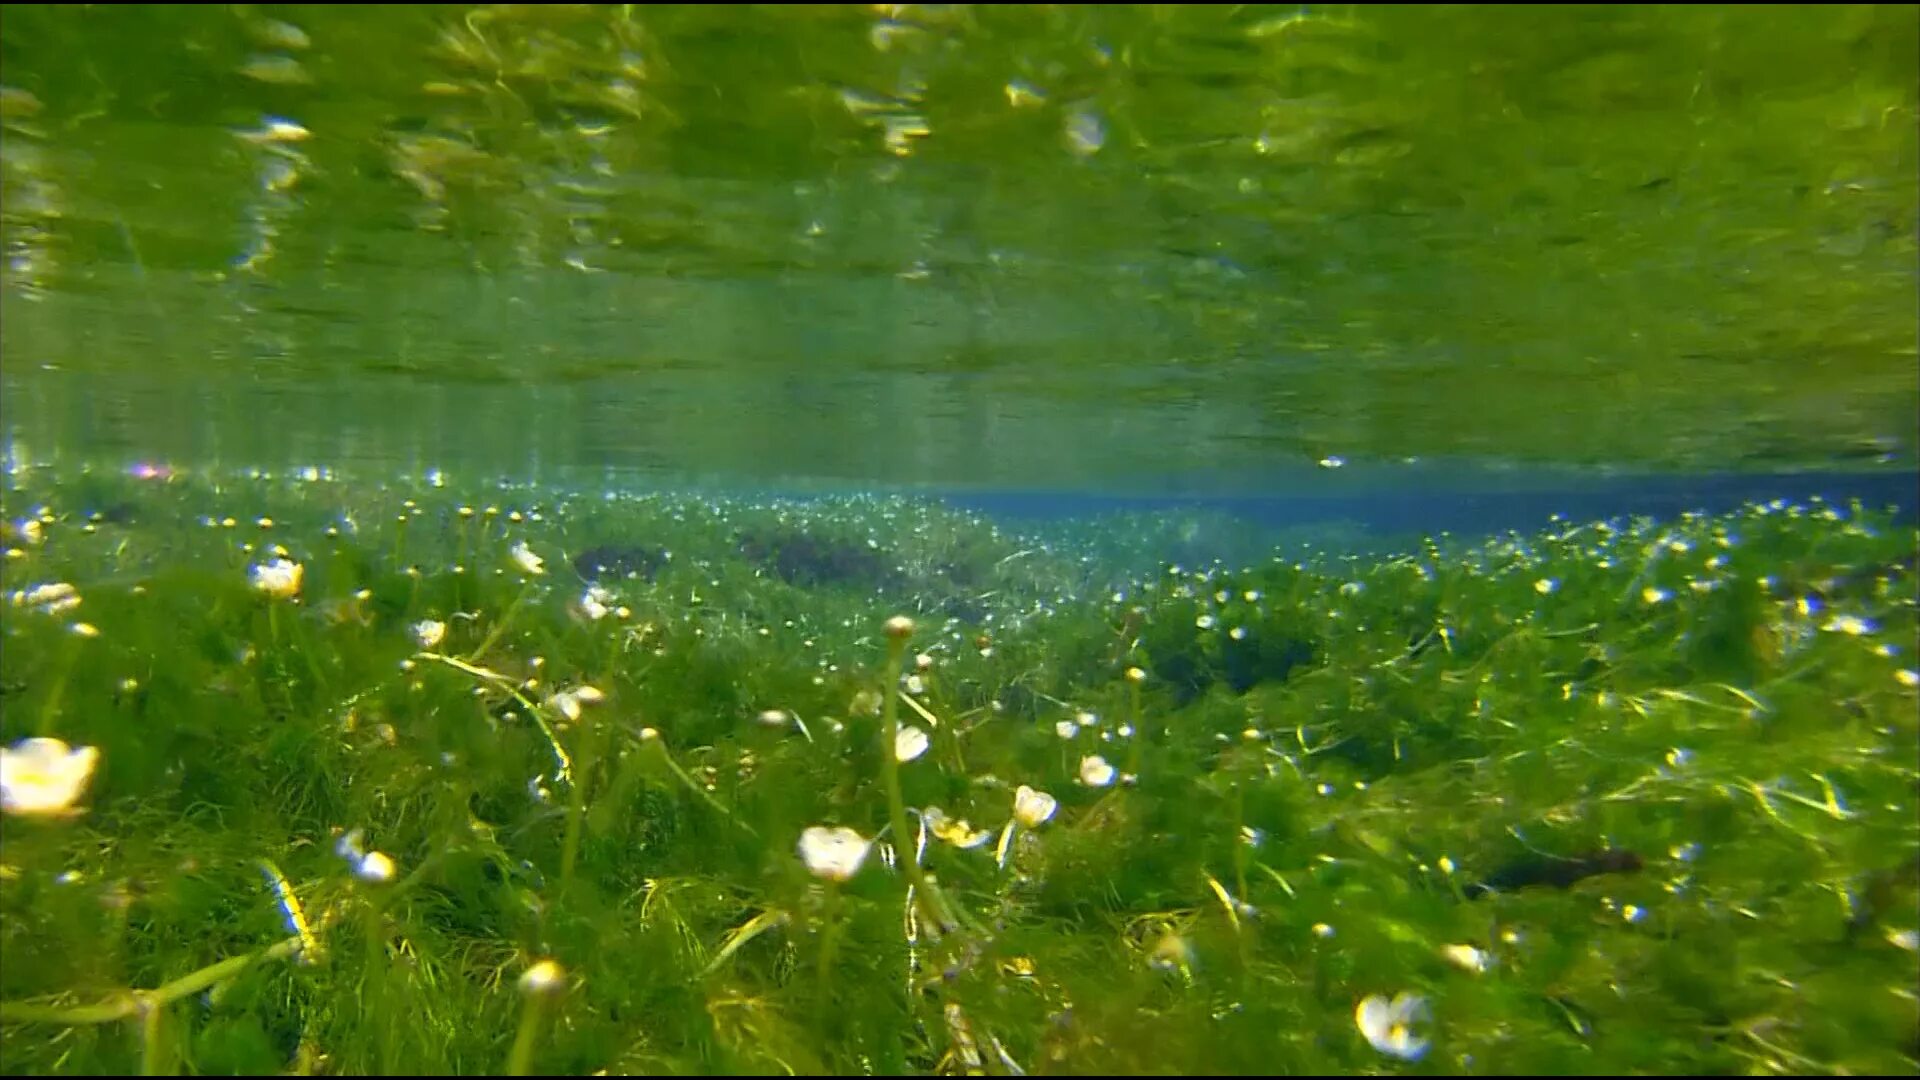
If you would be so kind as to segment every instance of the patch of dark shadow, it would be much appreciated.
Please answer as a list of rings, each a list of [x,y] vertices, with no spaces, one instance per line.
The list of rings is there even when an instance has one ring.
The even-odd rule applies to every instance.
[[[1296,669],[1312,665],[1321,652],[1318,639],[1299,634],[1272,619],[1237,638],[1216,630],[1197,632],[1195,627],[1177,620],[1167,620],[1149,626],[1139,639],[1145,654],[1151,658],[1155,679],[1173,691],[1176,705],[1183,706],[1201,697],[1215,682],[1223,682],[1238,695],[1265,683],[1286,681]]]
[[[842,585],[865,589],[897,588],[904,582],[903,575],[895,568],[892,553],[869,545],[864,541],[846,540],[794,531],[765,530],[744,532],[736,546],[743,558],[762,566],[789,584],[806,586],[823,585]]]
[[[88,515],[88,521],[96,525],[124,526],[133,524],[140,513],[140,508],[132,501],[118,501],[95,510]]]
[[[1286,680],[1295,668],[1312,663],[1316,652],[1314,644],[1302,638],[1264,634],[1237,641],[1229,638],[1222,647],[1220,673],[1235,692],[1242,694],[1263,682]]]
[[[1848,892],[1854,911],[1845,928],[1845,941],[1852,942],[1858,940],[1861,932],[1874,926],[1886,912],[1913,911],[1915,894],[1920,891],[1920,855],[1914,855],[1899,865],[1865,874]]]
[[[954,596],[946,599],[937,605],[936,610],[941,614],[967,624],[981,624],[989,612],[987,605],[979,600],[964,596]]]
[[[1643,866],[1641,856],[1624,849],[1603,849],[1574,856],[1564,857],[1540,853],[1530,853],[1505,862],[1480,881],[1468,886],[1464,891],[1470,899],[1478,899],[1491,893],[1510,892],[1542,885],[1564,890],[1585,879],[1599,875],[1638,872]]]
[[[934,568],[935,573],[957,588],[972,588],[978,585],[983,575],[983,568],[970,561],[947,561]]]
[[[591,581],[637,577],[651,582],[667,561],[668,553],[665,548],[647,545],[602,544],[587,549],[573,556],[572,565],[581,578]]]

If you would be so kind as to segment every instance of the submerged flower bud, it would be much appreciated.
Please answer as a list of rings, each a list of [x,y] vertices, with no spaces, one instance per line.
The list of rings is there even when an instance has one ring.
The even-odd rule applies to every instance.
[[[254,588],[276,599],[291,599],[300,593],[305,568],[287,558],[279,558],[270,564],[256,565],[251,568],[250,579]]]
[[[900,728],[895,738],[894,747],[896,759],[901,762],[909,762],[921,756],[929,748],[929,737],[925,731],[915,726],[905,726]]]
[[[808,868],[815,876],[834,881],[844,881],[849,879],[860,869],[873,844],[851,828],[832,828],[813,826],[803,831],[798,844],[798,853]]]
[[[525,574],[536,576],[544,574],[544,559],[532,552],[526,543],[522,542],[515,546],[510,553],[512,559]]]
[[[565,987],[565,973],[563,968],[553,960],[545,959],[535,963],[524,972],[518,982],[519,990],[524,994],[535,996],[554,994]]]
[[[1116,770],[1098,754],[1082,758],[1079,769],[1079,776],[1082,783],[1094,787],[1102,787],[1110,785],[1116,777]]]
[[[1050,794],[1022,784],[1015,792],[1013,815],[1021,824],[1030,829],[1035,828],[1050,819],[1057,809],[1057,801]]]
[[[94,747],[71,748],[63,741],[51,738],[28,738],[17,743],[11,748],[0,747],[0,806],[5,812],[25,816],[66,816],[84,790],[98,761],[99,751]]]

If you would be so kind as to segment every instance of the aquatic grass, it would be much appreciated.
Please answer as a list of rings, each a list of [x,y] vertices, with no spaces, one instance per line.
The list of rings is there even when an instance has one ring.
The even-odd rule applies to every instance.
[[[58,476],[0,497],[49,507],[46,541],[3,568],[8,593],[70,579],[85,599],[66,619],[6,602],[0,736],[31,736],[55,688],[52,661],[77,639],[88,647],[58,694],[56,737],[103,749],[83,816],[0,833],[0,1064],[12,1071],[137,1070],[145,1050],[132,1014],[67,1035],[40,1010],[111,1001],[292,940],[268,860],[298,898],[319,962],[251,963],[165,1009],[146,1067],[203,1071],[651,1070],[1360,1071],[1389,1063],[1354,1024],[1362,998],[1413,992],[1433,1003],[1432,1071],[1910,1069],[1914,1018],[1895,991],[1920,972],[1901,936],[1920,885],[1910,807],[1919,737],[1903,670],[1915,636],[1913,534],[1870,513],[1760,507],[1664,522],[1557,523],[1538,533],[1437,541],[1377,560],[1312,557],[1095,573],[1066,538],[1039,542],[903,499],[784,502],[238,480],[107,491],[157,504],[153,523],[77,530]],[[792,847],[804,828],[826,821],[881,833],[893,856],[820,893]],[[281,605],[278,647],[237,547],[257,516],[307,570],[301,601]],[[610,577],[608,613],[583,620],[571,554],[641,541],[674,549],[673,559]],[[530,1007],[514,979],[543,958],[565,966],[571,988],[519,1047]],[[335,848],[354,829],[399,867],[389,883],[364,882]],[[1097,752],[1139,781],[1098,792],[1073,784],[1080,757]],[[528,590],[505,553],[521,540],[543,555],[548,586]],[[1020,786],[1056,795],[1054,815],[1036,827],[1014,822]],[[904,767],[889,752],[899,724],[923,726],[935,747]],[[608,693],[571,720],[554,695],[585,683]],[[914,651],[931,654],[921,696],[899,692]],[[992,838],[971,850],[941,839],[962,818]],[[898,651],[878,628],[903,611],[918,625]],[[1052,725],[1084,709],[1101,717],[1064,743]],[[816,544],[742,550],[744,538],[798,536]],[[443,620],[446,640],[423,649],[412,624]],[[82,614],[102,635],[75,639],[66,624]],[[1640,869],[1607,869],[1606,853],[1632,853]],[[405,558],[392,555],[407,498]],[[805,723],[761,724],[771,708]]]

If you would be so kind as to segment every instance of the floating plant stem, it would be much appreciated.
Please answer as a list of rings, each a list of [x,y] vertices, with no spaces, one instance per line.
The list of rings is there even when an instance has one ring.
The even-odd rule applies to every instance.
[[[569,783],[573,781],[571,758],[559,741],[557,735],[538,707],[520,691],[514,680],[498,672],[455,658],[436,653],[423,651],[414,655],[416,659],[442,663],[489,682],[506,692],[524,707],[545,735],[558,765],[555,779]]]
[[[1141,703],[1141,686],[1145,679],[1145,673],[1141,668],[1133,667],[1126,670],[1126,680],[1128,684],[1128,712],[1126,721],[1131,732],[1126,771],[1138,777],[1141,763],[1141,747],[1145,734],[1142,728]]]
[[[366,944],[366,966],[361,991],[362,1014],[377,1026],[381,1073],[391,1075],[394,1071],[394,1045],[392,1019],[385,1014],[387,943],[384,910],[373,894],[369,894],[365,909]]]
[[[141,1057],[141,1075],[146,1076],[166,1075],[165,1031],[164,1026],[166,1004],[149,995],[136,995],[141,1021],[142,1052]]]
[[[84,1006],[50,1006],[20,1002],[0,1002],[0,1023],[46,1023],[70,1026],[113,1022],[141,1015],[146,1003],[167,1004],[190,996],[237,975],[257,962],[296,956],[302,950],[303,939],[297,934],[256,952],[226,959],[181,977],[150,991],[123,991],[96,1005]]]
[[[457,509],[458,524],[457,528],[459,565],[470,567],[472,560],[471,526],[473,517],[472,507],[463,505]]]
[[[913,893],[927,905],[929,915],[942,929],[953,929],[954,923],[941,897],[934,891],[922,872],[916,853],[909,846],[908,817],[903,800],[896,749],[899,730],[897,694],[885,694],[881,729],[880,762],[883,784],[888,801],[891,827],[895,845]],[[885,685],[889,688],[898,687],[901,678],[907,643],[914,629],[912,620],[904,616],[895,616],[887,622],[888,653],[886,662]]]
[[[824,883],[825,903],[821,918],[821,935],[818,959],[816,1003],[825,1016],[833,1013],[831,991],[832,969],[841,931],[841,914],[842,900],[838,882],[830,880]]]
[[[560,890],[561,896],[566,894],[573,878],[583,826],[587,789],[598,754],[600,729],[592,720],[590,711],[582,710],[578,722],[581,726],[580,752],[574,774],[568,813],[568,822],[564,838]]]
[[[727,962],[736,952],[746,944],[768,930],[786,924],[788,916],[785,912],[777,909],[770,909],[762,912],[732,932],[701,973],[703,977],[711,975]]]
[[[529,1076],[534,1051],[548,1004],[565,987],[565,973],[553,960],[542,960],[532,966],[522,975],[518,985],[523,998],[521,1018],[505,1069],[506,1076]]]
[[[80,649],[84,646],[85,640],[76,634],[71,636],[60,655],[55,672],[42,707],[36,732],[39,737],[48,738],[53,736],[60,711],[60,703]]]
[[[528,579],[503,615],[490,629],[479,645],[468,654],[467,661],[473,661],[484,655],[499,639],[504,633],[521,606],[533,590],[533,582]]]
[[[1233,863],[1237,895],[1244,898],[1249,895],[1246,876],[1246,869],[1251,843],[1245,819],[1245,805],[1244,790],[1238,780],[1233,785],[1234,807],[1234,826]]]
[[[667,767],[693,794],[751,836],[759,837],[757,831],[734,815],[729,807],[715,798],[675,760],[663,744],[657,731],[651,728],[644,728],[637,733],[644,753],[650,745]]]

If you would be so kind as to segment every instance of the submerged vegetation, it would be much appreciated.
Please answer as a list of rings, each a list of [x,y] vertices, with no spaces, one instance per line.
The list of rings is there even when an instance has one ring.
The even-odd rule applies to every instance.
[[[1532,535],[1426,542],[1394,558],[1311,553],[1127,574],[1129,533],[1041,543],[936,505],[877,497],[802,502],[341,483],[322,472],[227,477],[24,471],[8,490],[0,701],[7,812],[0,855],[0,1067],[9,1073],[952,1072],[1913,1072],[1920,1057],[1915,531],[1867,507],[1778,503],[1674,520],[1556,521]]]

